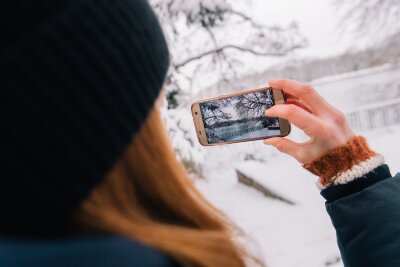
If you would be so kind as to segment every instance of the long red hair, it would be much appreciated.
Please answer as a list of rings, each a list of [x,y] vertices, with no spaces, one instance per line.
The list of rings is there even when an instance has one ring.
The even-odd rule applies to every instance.
[[[171,145],[158,109],[154,108],[147,120],[128,148],[101,185],[94,190],[76,214],[75,219],[80,227],[94,231],[118,234],[135,240],[164,252],[172,257],[184,266],[209,267],[223,266],[232,267],[244,267],[248,258],[260,266],[264,266],[259,260],[250,256],[235,243],[234,239],[237,232],[224,216],[216,209],[198,192],[183,166],[179,161]]]

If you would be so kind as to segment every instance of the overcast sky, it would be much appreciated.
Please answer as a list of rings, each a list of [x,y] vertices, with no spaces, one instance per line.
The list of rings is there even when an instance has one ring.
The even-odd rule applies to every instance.
[[[259,23],[271,26],[276,25],[287,26],[294,21],[298,23],[300,31],[308,41],[308,47],[296,51],[284,57],[256,57],[250,54],[244,54],[240,55],[241,65],[235,66],[236,71],[241,74],[249,74],[262,71],[272,66],[286,62],[290,62],[294,59],[313,58],[322,58],[344,53],[355,45],[359,45],[361,41],[352,37],[350,31],[346,32],[341,36],[338,27],[342,17],[339,13],[337,6],[333,5],[335,0],[244,0],[240,1],[236,0],[231,0],[232,8],[242,11],[247,15],[252,17]],[[209,76],[202,76],[201,86],[194,90],[199,90],[210,87],[216,82],[214,73],[209,73]]]
[[[337,14],[337,10],[333,3],[334,0],[250,0],[252,4],[248,7],[248,12],[260,22],[264,22],[268,25],[278,23],[276,24],[286,25],[292,21],[298,21],[301,32],[308,38],[309,43],[309,47],[300,52],[301,55],[313,57],[322,57],[340,53],[349,48],[352,41],[348,33],[341,37],[339,35],[338,27],[341,17]]]

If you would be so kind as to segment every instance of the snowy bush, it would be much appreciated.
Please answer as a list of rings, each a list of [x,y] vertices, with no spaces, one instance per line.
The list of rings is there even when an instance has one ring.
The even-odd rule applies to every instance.
[[[262,57],[282,57],[293,51],[306,45],[305,39],[300,33],[296,23],[292,23],[287,26],[280,26],[276,25],[270,26],[259,23],[244,11],[237,8],[239,3],[229,0],[150,0],[160,20],[167,37],[171,53],[171,70],[168,76],[167,85],[168,90],[179,90],[190,95],[194,91],[204,88],[221,80],[228,79],[243,71],[242,67],[243,55]]]
[[[173,143],[182,161],[190,171],[201,175],[202,150],[196,138],[190,112],[188,108],[195,92],[207,87],[221,80],[228,80],[243,71],[242,66],[243,56],[262,57],[282,57],[293,51],[306,45],[305,39],[300,33],[297,25],[293,23],[287,26],[268,26],[257,22],[243,10],[238,8],[238,2],[231,0],[150,0],[165,31],[171,54],[171,68],[166,81],[166,87],[169,93],[168,97],[171,110],[168,112],[169,130]]]
[[[181,161],[185,166],[189,173],[193,175],[198,178],[203,178],[203,171],[202,166],[204,161],[204,157],[203,150],[197,139],[191,115],[191,112],[185,109],[174,109],[172,110],[168,110],[165,114],[167,122],[167,126],[172,142],[173,147],[174,147],[178,154],[178,156]]]

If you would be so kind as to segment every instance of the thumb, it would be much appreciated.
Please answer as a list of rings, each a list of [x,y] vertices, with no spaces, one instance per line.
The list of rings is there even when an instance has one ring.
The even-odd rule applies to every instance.
[[[298,152],[300,151],[301,144],[295,142],[281,137],[276,137],[274,138],[264,139],[264,144],[273,146],[281,152],[289,155],[293,157],[297,160],[300,161]]]

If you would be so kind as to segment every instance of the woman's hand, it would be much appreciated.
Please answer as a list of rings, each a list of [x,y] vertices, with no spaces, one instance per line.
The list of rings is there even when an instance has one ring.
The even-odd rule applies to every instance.
[[[354,134],[349,126],[343,113],[338,110],[325,101],[310,85],[290,80],[273,80],[268,82],[272,88],[281,90],[285,92],[287,96],[287,104],[276,105],[266,111],[266,116],[283,118],[289,121],[302,130],[310,137],[310,140],[304,143],[297,143],[285,138],[274,138],[266,139],[264,143],[275,147],[282,152],[288,154],[293,157],[302,164],[306,164],[311,162],[327,152],[345,144]]]

